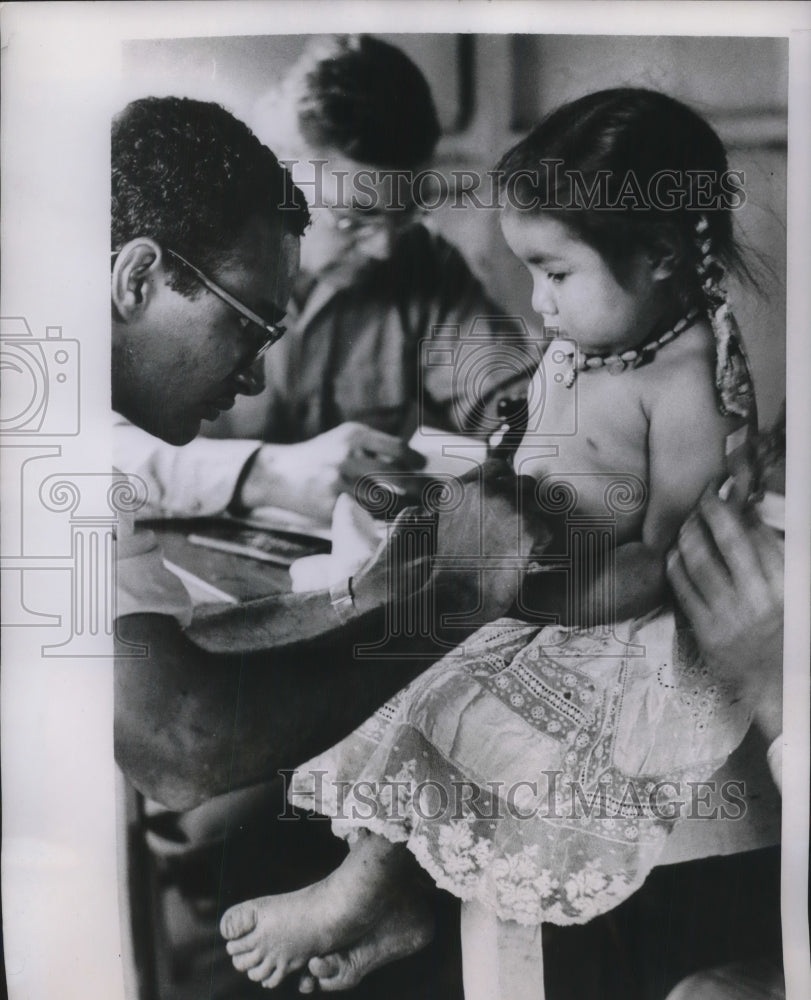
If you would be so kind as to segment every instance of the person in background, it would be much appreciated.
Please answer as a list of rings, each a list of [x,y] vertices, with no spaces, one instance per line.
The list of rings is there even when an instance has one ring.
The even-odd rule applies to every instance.
[[[140,516],[206,515],[272,504],[328,521],[337,495],[350,491],[361,476],[384,469],[413,469],[423,461],[406,444],[419,423],[484,439],[499,426],[495,410],[500,397],[523,395],[540,355],[521,346],[527,339],[522,321],[504,317],[454,246],[424,226],[411,181],[429,163],[441,131],[429,85],[415,64],[398,48],[366,35],[316,41],[271,95],[257,108],[256,129],[286,164],[310,203],[311,224],[301,244],[301,269],[288,304],[288,333],[266,364],[267,390],[239,400],[186,449],[171,448],[122,421],[115,432],[117,467],[146,479],[150,496]],[[460,331],[457,348],[439,364],[419,342],[441,333],[446,348],[449,328]],[[507,353],[493,349],[509,339]]]

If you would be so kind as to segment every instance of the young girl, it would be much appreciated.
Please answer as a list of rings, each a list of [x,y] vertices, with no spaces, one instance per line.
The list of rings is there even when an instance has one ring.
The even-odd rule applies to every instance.
[[[725,266],[741,264],[732,237],[731,208],[741,201],[719,139],[705,121],[681,103],[653,91],[620,89],[596,93],[559,108],[502,159],[503,234],[534,280],[533,306],[556,333],[530,391],[530,425],[515,458],[515,472],[534,476],[556,540],[524,587],[516,616],[479,630],[459,651],[445,657],[333,750],[300,769],[293,780],[291,801],[333,816],[334,829],[350,839],[349,856],[332,876],[297,893],[248,901],[228,910],[220,925],[235,967],[269,988],[309,962],[300,989],[345,989],[377,965],[413,951],[431,937],[430,914],[413,873],[415,859],[439,887],[490,907],[502,921],[581,923],[618,905],[643,883],[679,815],[690,808],[688,783],[709,778],[745,734],[749,716],[708,673],[664,601],[664,555],[705,486],[724,471],[725,452],[741,443],[753,414],[753,392],[721,283]],[[557,615],[558,625],[531,624],[535,612]]]

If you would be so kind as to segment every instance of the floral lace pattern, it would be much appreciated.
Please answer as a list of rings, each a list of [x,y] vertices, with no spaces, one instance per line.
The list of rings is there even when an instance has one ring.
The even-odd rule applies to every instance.
[[[407,846],[437,884],[464,899],[478,899],[502,918],[526,923],[581,923],[618,905],[643,883],[678,818],[679,788],[686,782],[709,778],[745,734],[749,717],[688,651],[670,614],[660,614],[597,636],[573,630],[533,627],[506,619],[478,633],[465,645],[464,656],[448,656],[422,675],[335,748],[295,772],[290,801],[332,817],[335,832],[345,837],[360,826]]]

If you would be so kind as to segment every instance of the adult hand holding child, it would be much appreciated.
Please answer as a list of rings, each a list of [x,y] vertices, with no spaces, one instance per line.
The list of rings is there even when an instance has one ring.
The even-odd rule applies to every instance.
[[[777,533],[731,502],[722,501],[713,491],[707,491],[679,534],[678,544],[668,558],[668,578],[677,598],[691,622],[699,646],[714,670],[752,706],[756,720],[769,740],[774,739],[782,730],[782,664],[784,592],[784,543]]]
[[[458,627],[469,629],[491,622],[508,611],[515,599],[532,550],[549,537],[534,500],[534,482],[529,477],[517,476],[503,462],[492,460],[455,482],[446,504],[442,499],[426,508],[409,507],[398,516],[377,552],[353,581],[356,608],[361,612],[368,606],[379,606],[381,587],[390,595],[424,593],[432,588],[435,623],[441,627],[446,616],[455,615]],[[433,521],[433,546],[429,553],[402,544],[406,532],[429,525]]]

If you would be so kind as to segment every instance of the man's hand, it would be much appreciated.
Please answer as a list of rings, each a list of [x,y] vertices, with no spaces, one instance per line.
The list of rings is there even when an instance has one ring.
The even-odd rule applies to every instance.
[[[400,439],[355,422],[347,422],[308,441],[289,445],[264,445],[257,454],[242,486],[238,500],[242,507],[249,508],[270,504],[298,511],[329,523],[336,498],[342,492],[352,492],[357,481],[366,474],[385,471],[406,471],[420,468],[424,462],[423,457],[411,449]]]
[[[668,555],[667,572],[672,589],[691,623],[704,656],[727,682],[752,706],[767,737],[775,737],[781,730],[782,667],[784,593],[784,545],[775,532],[762,524],[751,522],[739,511],[709,490],[682,528],[676,548]]]
[[[432,594],[432,600],[415,600],[414,613],[434,616],[431,627],[439,631],[447,615],[459,615],[469,625],[484,625],[503,615],[514,604],[532,549],[536,552],[550,539],[534,498],[534,481],[527,477],[518,477],[501,462],[490,462],[469,477],[458,481],[458,493],[453,490],[445,511],[441,502],[434,505],[439,509],[408,508],[398,516],[378,552],[354,580],[355,603],[359,611],[380,604],[381,594],[388,594],[388,601]],[[423,540],[430,534],[434,543],[428,549]]]
[[[480,475],[463,480],[461,500],[458,504],[438,517],[436,555],[433,578],[440,613],[452,613],[460,608],[475,613],[479,624],[488,623],[506,613],[515,601],[532,551],[536,554],[550,541],[551,533],[545,524],[535,497],[535,481],[528,476],[516,476],[510,467],[499,461],[490,461],[481,468]]]
[[[387,531],[386,536],[370,559],[352,579],[352,589],[356,612],[360,615],[382,608],[394,602],[409,598],[423,590],[431,574],[432,552],[416,542],[426,521],[425,512],[415,507],[409,507],[399,513]]]

